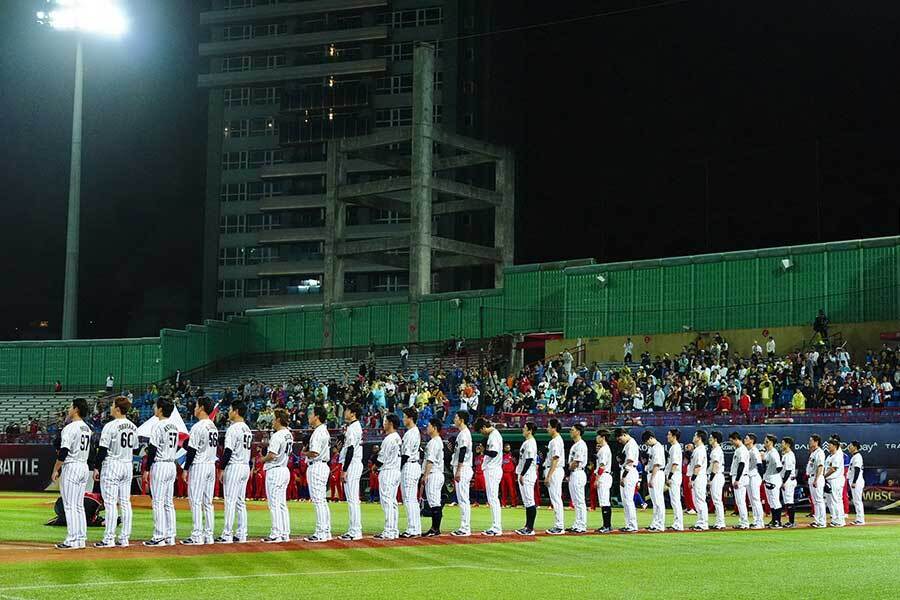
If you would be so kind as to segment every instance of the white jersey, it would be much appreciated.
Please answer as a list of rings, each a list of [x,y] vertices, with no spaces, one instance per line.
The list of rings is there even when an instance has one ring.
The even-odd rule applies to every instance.
[[[721,445],[711,448],[709,455],[709,463],[707,471],[709,476],[713,477],[713,463],[717,463],[717,473],[724,474],[724,453]]]
[[[486,447],[486,451],[492,451],[497,453],[491,458],[486,452],[482,466],[483,471],[498,471],[502,470],[503,442],[501,434],[495,428],[488,436]]]
[[[99,447],[107,449],[107,455],[103,465],[114,463],[131,463],[137,443],[136,426],[126,418],[110,420],[103,428],[100,436]]]
[[[731,465],[730,474],[733,480],[737,478],[739,468],[739,464],[744,466],[741,474],[742,478],[747,477],[749,468],[749,453],[746,447],[742,444],[736,448],[734,454]]]
[[[519,461],[516,467],[516,474],[525,477],[530,477],[536,475],[536,468],[537,446],[535,439],[532,437],[523,442],[520,448]],[[527,472],[523,472],[525,463],[529,458],[532,461]]]
[[[381,464],[381,471],[392,470],[400,470],[400,458],[401,438],[397,432],[392,432],[383,439],[377,459]]]
[[[782,461],[779,453],[774,447],[765,453],[765,461],[766,467],[764,475],[764,480],[769,483],[771,483],[781,476]]]
[[[596,454],[596,467],[598,471],[602,468],[605,473],[610,473],[612,460],[611,450],[608,444],[598,447]]]
[[[656,444],[648,447],[648,462],[646,468],[648,475],[652,472],[654,466],[658,467],[660,473],[663,473],[666,464],[666,460],[664,448],[662,444],[657,442]]]
[[[825,458],[824,451],[820,448],[818,448],[811,452],[808,461],[806,468],[806,473],[807,477],[815,477],[817,472],[818,467],[824,467],[825,463]]]
[[[582,470],[586,467],[588,452],[586,443],[582,440],[580,440],[571,446],[569,453],[568,460],[568,464],[578,463],[576,469],[578,470]]]
[[[156,449],[155,462],[174,462],[178,449],[178,444],[179,432],[177,426],[168,419],[160,419],[154,427],[149,440],[150,444]]]
[[[196,451],[196,455],[192,464],[208,464],[215,463],[217,458],[218,435],[219,434],[217,429],[210,419],[204,419],[199,421],[191,428],[188,446]]]
[[[267,452],[275,455],[275,458],[264,464],[264,471],[287,466],[293,443],[293,434],[287,427],[280,430],[273,432],[270,437]]]
[[[862,472],[864,468],[863,459],[860,451],[855,453],[857,454],[853,454],[851,458],[849,468],[850,466],[849,477],[851,482],[853,482],[855,473],[855,469],[859,469],[860,473],[859,478],[856,483],[856,486],[863,482],[863,477]]]
[[[758,467],[762,462],[762,458],[758,450],[755,446],[751,446],[748,450],[748,465],[750,477],[760,477]]]
[[[353,456],[350,465],[362,465],[362,429],[358,420],[349,424],[346,429],[344,436],[344,442],[339,459],[343,465],[348,448],[353,448]]]
[[[783,474],[790,473],[789,477],[788,475],[789,480],[795,480],[797,475],[796,466],[796,458],[795,454],[791,451],[786,453],[782,456],[782,460]]]
[[[843,486],[844,474],[844,463],[842,451],[839,451],[828,455],[825,465],[826,467],[826,473],[831,467],[836,470],[825,479],[830,482],[839,482]]]
[[[321,424],[312,431],[307,450],[318,454],[315,458],[308,458],[309,465],[319,462],[328,463],[330,458],[329,448],[330,444],[330,437],[326,424]]]
[[[622,468],[623,472],[627,468],[627,464],[630,460],[632,469],[636,469],[636,466],[639,460],[639,448],[637,443],[632,437],[625,445],[622,452],[623,458]]]
[[[558,435],[549,441],[547,454],[544,463],[544,471],[545,475],[549,472],[554,458],[559,457],[558,467],[562,469],[565,455],[564,443],[561,436]]]
[[[418,427],[412,427],[407,429],[402,438],[401,449],[401,456],[405,456],[408,458],[407,463],[418,463],[420,459],[421,436]]]
[[[228,465],[237,464],[249,465],[251,451],[253,439],[253,435],[250,429],[245,422],[241,421],[230,425],[226,431],[225,440],[225,448],[231,450],[231,454]]]
[[[470,431],[468,428],[460,430],[456,438],[455,445],[455,449],[452,454],[451,465],[454,469],[459,465],[459,451],[462,447],[466,449],[465,455],[463,459],[463,466],[467,466],[471,468],[472,464],[472,440]]]
[[[443,472],[444,461],[443,448],[443,443],[441,438],[439,436],[431,438],[426,446],[425,456],[425,460],[433,464],[432,472]]]
[[[705,445],[697,445],[692,452],[691,459],[689,465],[688,474],[692,476],[694,473],[695,468],[700,467],[700,473],[702,474],[706,472],[707,464],[707,454]]]
[[[91,428],[82,420],[77,420],[70,423],[63,428],[61,435],[61,448],[68,448],[68,453],[63,464],[86,463],[88,459],[90,451],[92,432]]]
[[[678,442],[676,442],[670,446],[668,452],[668,459],[666,465],[666,474],[668,478],[673,472],[673,467],[677,467],[676,474],[680,474],[683,457],[682,452],[682,445]]]

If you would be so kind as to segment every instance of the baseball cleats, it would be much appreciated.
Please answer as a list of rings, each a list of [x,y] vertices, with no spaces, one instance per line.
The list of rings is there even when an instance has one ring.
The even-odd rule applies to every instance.
[[[283,537],[277,536],[269,536],[260,540],[263,543],[283,543],[289,541],[289,540]]]
[[[459,529],[454,531],[449,535],[456,537],[468,537],[471,535],[470,532],[464,531]]]
[[[373,536],[372,535],[373,539],[381,541],[390,541],[394,539],[396,538],[394,538],[389,536],[382,532]]]
[[[564,535],[566,531],[562,529],[557,527],[553,527],[555,528],[548,529],[544,532],[550,535]]]
[[[603,527],[595,530],[596,533],[601,534],[607,534],[612,532],[612,529],[607,527]]]
[[[112,548],[116,547],[116,546],[115,542],[100,541],[93,544],[93,547],[98,548]]]
[[[351,535],[350,533],[346,533],[342,535],[337,538],[342,541],[357,541],[362,539],[362,535],[358,536]]]
[[[116,546],[124,548],[125,547],[129,547],[129,540],[127,539],[120,539],[116,541]]]
[[[483,530],[482,535],[492,537],[497,537],[502,536],[502,532],[497,530],[491,529],[488,530],[484,531]]]
[[[329,539],[323,537],[319,537],[315,535],[313,535],[303,538],[303,541],[310,543],[321,543],[329,541]]]
[[[55,545],[55,549],[66,550],[71,550],[83,548],[83,546],[79,546],[76,542],[64,542]]]
[[[202,540],[196,540],[192,538],[187,538],[180,541],[181,545],[204,545],[204,541]]]
[[[522,536],[535,536],[535,533],[533,529],[530,529],[525,527],[515,530],[515,534]]]
[[[431,529],[424,533],[422,537],[426,537],[428,538],[433,537],[437,537],[441,535],[440,531],[436,531],[436,530]]]
[[[420,534],[409,533],[407,532],[403,532],[398,536],[402,539],[408,539],[420,537]]]
[[[155,547],[164,546],[168,545],[168,540],[161,538],[155,538],[153,539],[144,541],[142,544],[149,547]]]
[[[232,538],[220,536],[214,540],[215,543],[220,544],[230,544],[234,543]]]

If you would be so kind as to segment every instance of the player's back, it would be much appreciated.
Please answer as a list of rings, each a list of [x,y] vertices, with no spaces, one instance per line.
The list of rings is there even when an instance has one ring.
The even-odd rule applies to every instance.
[[[137,443],[136,425],[126,418],[112,420],[105,425],[101,433],[100,446],[108,449],[104,463],[131,463]]]
[[[218,437],[218,430],[210,419],[204,419],[197,422],[191,429],[190,436],[189,446],[195,449],[196,453],[193,464],[206,464],[215,463],[217,457]]]
[[[226,432],[225,447],[232,450],[229,464],[240,464],[249,465],[251,454],[253,436],[251,431],[245,422],[241,421],[230,425]]]
[[[179,433],[178,429],[175,424],[168,419],[163,419],[155,426],[151,438],[151,442],[156,449],[156,462],[173,462],[176,457]]]
[[[65,426],[61,434],[61,447],[69,449],[68,453],[63,464],[86,463],[89,458],[92,433],[91,428],[82,420],[78,420],[72,422]]]

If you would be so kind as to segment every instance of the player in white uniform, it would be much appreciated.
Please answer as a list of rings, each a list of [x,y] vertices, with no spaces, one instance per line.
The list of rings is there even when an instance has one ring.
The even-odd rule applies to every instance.
[[[117,544],[122,547],[128,547],[132,524],[132,512],[130,500],[132,477],[132,462],[137,443],[136,426],[126,418],[132,403],[125,397],[116,397],[109,411],[113,419],[104,426],[101,433],[96,461],[95,479],[100,481],[101,494],[104,502],[106,527],[103,540],[93,545],[99,548],[109,548],[117,546],[116,533],[118,518],[120,509],[122,525]]]
[[[502,477],[502,456],[503,442],[501,434],[493,426],[490,421],[481,417],[474,427],[483,435],[487,437],[487,441],[485,449],[485,456],[482,466],[485,479],[486,495],[491,512],[492,522],[490,528],[481,533],[487,536],[502,536],[502,525],[501,506],[499,496],[499,488]]]
[[[403,423],[406,430],[402,436],[401,449],[401,493],[407,517],[407,529],[398,537],[405,538],[412,538],[421,536],[421,522],[420,507],[417,495],[422,472],[420,461],[421,436],[417,424],[418,412],[412,408],[406,408],[403,412],[404,416]]]
[[[720,431],[712,431],[709,437],[710,445],[708,473],[711,500],[713,504],[715,516],[715,522],[710,528],[720,530],[726,529],[723,496],[723,490],[725,481],[724,470],[724,453],[721,445],[723,437]]]
[[[611,519],[610,491],[612,484],[612,456],[608,441],[610,434],[608,430],[602,429],[597,432],[596,445],[596,462],[597,484],[598,504],[601,509],[603,522],[602,527],[597,529],[596,533],[608,533],[612,532]]]
[[[673,514],[672,530],[683,531],[683,510],[681,498],[682,488],[682,472],[683,452],[680,440],[680,430],[671,428],[667,433],[667,442],[669,443],[668,458],[666,465],[666,485]]]
[[[642,441],[647,447],[648,461],[645,468],[648,489],[653,509],[652,520],[646,531],[659,532],[665,531],[665,487],[666,475],[665,471],[666,461],[664,447],[656,438],[652,431],[645,431],[642,436]]]
[[[213,499],[215,484],[218,440],[219,431],[209,417],[214,407],[212,400],[207,397],[202,397],[197,400],[194,412],[197,421],[191,429],[186,447],[187,455],[184,466],[183,477],[188,483],[188,495],[192,516],[192,532],[190,537],[180,541],[186,545],[214,544],[213,532],[214,528],[214,516]]]
[[[271,527],[269,536],[260,540],[265,543],[280,543],[289,542],[291,530],[289,513],[286,502],[286,491],[290,476],[288,461],[291,454],[294,441],[293,435],[289,428],[289,416],[286,410],[279,408],[274,411],[273,432],[270,437],[266,455],[262,459],[264,464],[267,499],[271,520]]]
[[[731,464],[730,473],[735,504],[739,515],[739,523],[733,528],[744,530],[749,529],[749,525],[747,505],[747,490],[749,483],[749,453],[738,432],[731,432],[729,439],[735,449]]]
[[[792,437],[784,437],[781,441],[782,465],[782,503],[787,512],[788,522],[782,525],[786,528],[793,528],[795,524],[795,514],[794,509],[795,493],[797,478],[796,457],[793,451],[794,441]]]
[[[562,483],[565,476],[564,465],[565,455],[564,442],[559,432],[560,424],[556,418],[550,418],[547,430],[551,438],[548,444],[548,449],[544,466],[544,483],[548,490],[549,496],[555,519],[554,526],[545,532],[552,535],[561,535],[565,534],[564,523],[564,506],[562,496]]]
[[[233,402],[229,410],[229,417],[231,424],[226,431],[223,455],[221,460],[224,503],[224,522],[221,536],[214,541],[218,543],[243,543],[247,541],[247,523],[246,490],[250,472],[250,465],[253,434],[245,422],[246,404],[242,402]],[[237,520],[237,525],[235,530],[235,516]]]
[[[587,507],[585,495],[585,487],[587,483],[586,475],[584,470],[587,464],[588,454],[587,446],[582,438],[584,429],[583,425],[576,423],[571,429],[570,433],[573,443],[570,449],[568,458],[569,472],[569,493],[574,509],[575,517],[573,525],[568,531],[574,533],[587,533]]]
[[[863,499],[863,493],[865,485],[863,474],[864,465],[860,449],[860,442],[853,440],[848,445],[848,450],[851,454],[848,485],[850,485],[851,497],[855,514],[855,520],[851,523],[854,525],[865,525],[865,517]]]
[[[762,464],[762,458],[756,446],[756,438],[755,434],[749,433],[744,438],[744,444],[747,449],[749,458],[748,467],[749,472],[748,493],[753,519],[750,529],[765,529],[764,514],[761,497],[762,478],[758,467]]]
[[[360,500],[360,479],[363,471],[362,454],[362,429],[358,419],[361,410],[358,404],[351,404],[345,408],[344,417],[347,424],[344,436],[344,441],[339,458],[343,465],[341,478],[344,485],[345,496],[348,507],[349,523],[347,532],[339,537],[342,541],[354,541],[362,539],[361,509]]]
[[[708,436],[706,432],[698,429],[693,438],[694,447],[689,465],[689,469],[695,509],[697,516],[695,523],[692,529],[696,531],[704,531],[709,529],[708,518],[707,489],[707,464],[708,460],[706,448],[706,443]]]
[[[453,472],[455,491],[460,514],[460,527],[450,533],[453,537],[464,537],[471,535],[470,518],[471,514],[470,493],[470,486],[473,475],[472,462],[473,451],[471,433],[468,427],[469,414],[465,411],[458,411],[454,417],[454,425],[458,431],[455,442],[454,450],[451,457],[451,468]]]
[[[304,541],[315,543],[331,541],[331,516],[326,497],[330,473],[329,461],[330,457],[330,436],[326,425],[327,417],[327,412],[324,406],[316,405],[309,419],[309,424],[313,429],[307,449],[303,453],[307,458],[309,466],[307,472],[309,494],[316,513],[316,527],[313,535],[305,537]]]
[[[399,536],[398,521],[397,490],[400,482],[401,456],[401,439],[397,431],[400,424],[399,418],[394,414],[389,414],[384,417],[383,426],[385,437],[382,442],[376,462],[379,472],[379,498],[385,517],[384,530],[373,537],[379,540],[394,540]]]
[[[772,513],[772,519],[768,526],[777,529],[782,528],[782,509],[780,493],[783,482],[782,477],[783,467],[780,454],[775,447],[776,437],[771,434],[766,434],[764,441],[765,455],[764,453],[765,469],[763,483],[768,503]]]
[[[819,528],[826,527],[826,507],[824,497],[824,484],[825,454],[820,446],[821,438],[816,433],[809,437],[809,456],[806,468],[806,474],[809,485],[810,500],[813,508],[813,522],[810,527]]]
[[[430,510],[431,518],[431,527],[424,535],[424,537],[436,537],[441,534],[442,508],[443,510],[442,495],[444,480],[444,459],[443,442],[441,438],[442,421],[438,418],[431,418],[427,428],[429,439],[425,453],[425,464],[422,485],[424,489],[424,497]]]
[[[534,523],[537,512],[534,496],[534,489],[537,478],[536,460],[537,456],[537,445],[533,435],[536,429],[535,423],[529,421],[525,423],[522,431],[524,440],[520,447],[519,460],[516,466],[516,471],[520,494],[526,513],[526,522],[525,527],[515,530],[516,534],[526,536],[535,536]]]
[[[67,531],[66,539],[55,547],[62,550],[79,549],[85,548],[87,533],[86,515],[84,509],[84,495],[90,476],[87,462],[90,452],[92,429],[82,420],[88,413],[87,401],[82,398],[76,398],[68,410],[69,423],[62,430],[59,452],[51,477],[52,481],[60,480],[60,492],[66,517]]]
[[[625,526],[619,531],[628,532],[634,532],[638,531],[636,510],[634,502],[634,496],[635,488],[639,478],[636,466],[639,459],[639,448],[637,443],[624,428],[617,428],[615,432],[618,443],[623,446],[620,480],[620,494],[625,514]]]
[[[843,489],[845,484],[844,469],[844,459],[840,440],[834,437],[828,440],[829,454],[826,458],[825,467],[825,483],[826,501],[831,517],[831,527],[845,527],[845,517],[843,505]]]
[[[146,546],[163,546],[175,544],[176,528],[176,514],[173,497],[176,474],[175,460],[178,449],[179,429],[170,418],[175,409],[171,399],[161,396],[156,402],[154,413],[158,420],[151,432],[147,449],[148,469],[143,475],[145,484],[149,478],[152,501],[154,524],[154,533],[152,539],[142,542]]]

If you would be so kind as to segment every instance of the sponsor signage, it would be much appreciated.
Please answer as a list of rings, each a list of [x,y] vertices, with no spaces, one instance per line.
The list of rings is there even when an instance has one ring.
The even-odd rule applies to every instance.
[[[43,491],[50,485],[52,471],[56,458],[56,450],[50,445],[6,444],[0,444],[0,490],[31,491]]]

